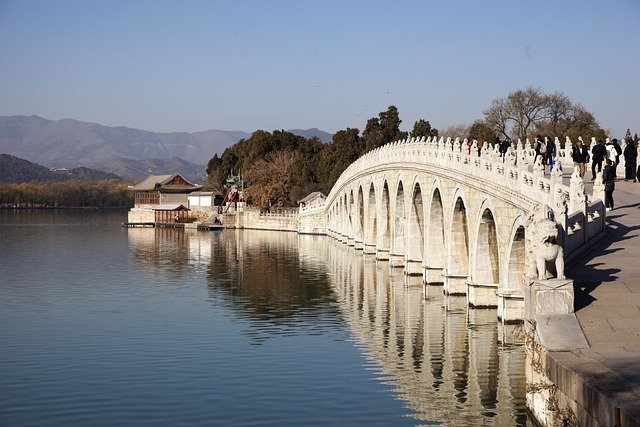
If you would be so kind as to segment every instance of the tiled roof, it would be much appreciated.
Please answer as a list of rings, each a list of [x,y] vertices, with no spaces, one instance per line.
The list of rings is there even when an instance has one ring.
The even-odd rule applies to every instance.
[[[316,198],[321,197],[325,198],[326,200],[326,196],[321,192],[317,191],[309,194],[309,195],[302,199],[297,202],[300,203],[305,203],[310,201]]]
[[[156,205],[151,208],[154,210],[172,211],[179,210],[191,210],[182,204],[159,204],[161,205]]]
[[[151,175],[141,182],[139,184],[129,187],[130,190],[137,191],[149,191],[157,189],[159,186],[162,189],[171,189],[175,190],[184,189],[189,188],[185,186],[165,185],[170,182],[177,176],[181,178],[193,188],[190,189],[200,189],[203,187],[188,180],[178,173],[175,173],[170,175]]]

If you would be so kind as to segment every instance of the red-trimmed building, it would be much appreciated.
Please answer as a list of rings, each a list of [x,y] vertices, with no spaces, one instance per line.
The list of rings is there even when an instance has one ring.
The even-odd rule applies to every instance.
[[[186,222],[188,217],[188,195],[193,192],[201,190],[202,186],[189,181],[178,173],[170,175],[152,175],[136,185],[130,186],[129,190],[134,192],[134,207],[129,211],[128,222],[133,223]]]

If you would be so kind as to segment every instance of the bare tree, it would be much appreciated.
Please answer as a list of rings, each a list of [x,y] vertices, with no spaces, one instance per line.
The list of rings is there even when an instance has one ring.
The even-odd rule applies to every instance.
[[[488,109],[484,111],[485,118],[484,122],[493,129],[496,134],[506,137],[525,139],[537,133],[560,138],[567,136],[574,138],[578,136],[597,135],[603,132],[592,114],[585,109],[582,105],[573,103],[568,96],[561,92],[545,94],[538,88],[529,87],[523,90],[519,90],[509,93],[506,97],[494,99]]]
[[[466,138],[469,133],[470,126],[466,124],[456,124],[448,127],[441,132],[439,136],[446,138],[457,138],[455,137]]]
[[[290,197],[290,184],[292,172],[292,167],[295,160],[295,153],[288,150],[275,152],[264,159],[259,159],[252,164],[243,174],[248,185],[245,191],[245,197],[250,198],[254,204],[264,208],[287,206],[291,202]]]
[[[507,96],[507,108],[512,120],[514,124],[515,136],[524,140],[528,135],[529,129],[537,122],[548,119],[548,112],[547,97],[537,88],[529,87],[525,89],[513,92]]]
[[[491,101],[491,105],[488,109],[484,111],[485,118],[484,122],[490,127],[492,128],[495,133],[504,137],[509,137],[510,127],[510,122],[512,119],[507,99],[503,98],[497,98]]]

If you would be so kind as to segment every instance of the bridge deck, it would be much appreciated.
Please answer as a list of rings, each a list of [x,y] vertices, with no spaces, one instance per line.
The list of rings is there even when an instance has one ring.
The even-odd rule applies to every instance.
[[[568,277],[574,279],[576,304],[576,313],[590,345],[589,349],[573,351],[569,354],[550,353],[551,358],[566,372],[577,374],[580,382],[590,391],[594,392],[594,397],[614,410],[622,419],[635,420],[634,425],[640,425],[640,183],[628,182],[618,179],[614,193],[615,209],[608,213],[607,221],[609,225],[608,236],[585,257],[571,264],[566,271]],[[587,181],[587,190],[591,191],[591,182]]]

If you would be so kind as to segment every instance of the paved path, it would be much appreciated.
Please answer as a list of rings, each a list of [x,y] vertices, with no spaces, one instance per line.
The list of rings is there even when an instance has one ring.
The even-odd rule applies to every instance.
[[[614,193],[615,207],[606,217],[609,227],[607,237],[584,257],[569,265],[566,271],[568,277],[574,279],[576,308],[576,314],[590,345],[590,349],[576,350],[567,360],[573,359],[576,371],[583,373],[592,387],[612,401],[621,411],[640,425],[640,183],[628,182],[618,179]]]

